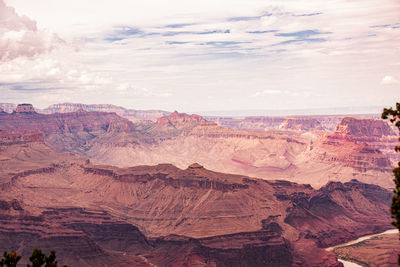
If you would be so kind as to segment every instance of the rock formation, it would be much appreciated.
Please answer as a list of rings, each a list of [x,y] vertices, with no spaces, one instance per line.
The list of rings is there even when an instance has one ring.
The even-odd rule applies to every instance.
[[[386,136],[392,136],[396,134],[394,132],[387,123],[387,122],[382,120],[364,119],[359,119],[350,117],[346,117],[336,126],[335,132],[354,136],[359,137],[378,137],[378,138]]]
[[[309,117],[288,117],[280,124],[279,128],[282,129],[292,130],[303,131],[307,131],[320,130],[320,131],[324,130],[324,129],[321,124],[317,119]]]
[[[18,113],[31,114],[36,113],[34,109],[32,104],[19,104],[16,109],[15,112]]]
[[[202,117],[198,115],[195,114],[189,115],[185,113],[179,113],[175,110],[174,112],[167,116],[162,117],[157,119],[157,124],[165,125],[168,124],[176,125],[183,124],[189,124],[193,123],[197,125],[208,126],[214,126],[218,125],[214,122],[207,121]]]
[[[9,132],[0,130],[0,145],[24,144],[32,142],[35,142],[44,143],[44,134],[38,131],[13,131]]]
[[[17,112],[13,114],[3,114],[0,118],[1,129],[9,131],[19,130],[40,131],[44,133],[46,140],[51,146],[59,151],[67,151],[81,153],[86,149],[85,146],[88,141],[98,136],[109,132],[113,129],[117,128],[121,131],[126,131],[131,132],[133,128],[132,122],[120,117],[114,113],[94,112],[76,112],[68,113],[44,114],[21,112]],[[29,110],[28,107],[23,106],[25,110]]]
[[[11,113],[15,111],[17,107],[17,104],[9,103],[0,103],[0,106],[3,110],[4,111],[7,113]]]
[[[52,105],[45,109],[38,111],[45,114],[62,113],[76,112],[80,109],[90,112],[95,112],[93,111],[102,112],[114,112],[120,116],[125,118],[133,122],[144,120],[150,120],[154,121],[158,118],[170,114],[170,112],[159,110],[140,110],[128,109],[118,106],[107,104],[96,104],[90,105],[74,103],[64,103],[60,104],[56,104]]]

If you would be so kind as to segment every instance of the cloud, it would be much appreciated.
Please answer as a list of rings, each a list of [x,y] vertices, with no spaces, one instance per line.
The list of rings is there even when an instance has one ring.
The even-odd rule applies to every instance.
[[[0,0],[0,62],[8,61],[20,57],[33,57],[39,54],[48,53],[60,44],[64,43],[64,41],[56,35],[45,31],[38,30],[36,22],[25,16],[20,16],[15,12],[14,8],[10,7],[5,4],[4,0]]]
[[[163,98],[171,96],[172,94],[168,92],[157,92],[153,90],[147,89],[149,88],[139,87],[135,86],[130,83],[123,83],[119,85],[118,85],[116,89],[117,92],[122,95],[129,97],[140,97],[144,98],[149,97],[154,97]]]
[[[179,0],[163,1],[159,0],[137,1],[116,0],[112,1],[76,0],[65,1],[43,0],[34,1],[18,0],[1,0],[13,5],[20,14],[25,14],[34,20],[18,15],[20,26],[8,26],[6,37],[11,41],[25,38],[22,30],[52,36],[40,29],[50,29],[68,42],[74,38],[82,40],[86,44],[76,53],[56,49],[33,56],[20,56],[0,65],[0,82],[27,84],[40,80],[45,88],[66,88],[69,97],[78,101],[90,90],[90,101],[109,102],[139,108],[191,109],[196,110],[229,108],[228,104],[243,109],[292,105],[297,108],[303,106],[324,105],[331,106],[379,103],[386,103],[384,97],[376,91],[376,84],[388,73],[397,74],[400,70],[399,50],[400,46],[398,0],[381,0],[377,6],[375,0],[356,1],[340,0],[302,0],[272,1],[223,0],[185,1]],[[0,97],[31,95],[36,97],[41,94],[30,91],[1,90]],[[132,87],[124,91],[117,91],[119,84],[129,83]],[[62,90],[53,90],[46,95],[56,96]],[[315,96],[308,99],[304,94],[306,89]],[[167,99],[156,98],[169,94],[175,95]],[[206,97],[211,94],[216,97],[211,101]],[[295,101],[297,93],[303,101]],[[225,102],[227,96],[232,99],[232,103]],[[96,5],[96,12],[88,12]],[[396,91],[391,96],[400,96]],[[248,98],[254,91],[253,98]],[[17,50],[16,54],[25,52]]]
[[[22,92],[39,93],[51,91],[60,90],[64,88],[60,88],[54,87],[54,84],[50,84],[46,81],[42,80],[43,81],[20,82],[22,83],[0,83],[0,88],[3,88],[8,89],[12,91]]]
[[[395,29],[400,28],[400,22],[396,22],[398,23],[388,24],[376,25],[368,26],[371,28],[390,28]]]
[[[381,79],[381,84],[384,85],[389,85],[398,84],[399,82],[395,77],[387,75],[388,76],[383,77],[382,81]]]

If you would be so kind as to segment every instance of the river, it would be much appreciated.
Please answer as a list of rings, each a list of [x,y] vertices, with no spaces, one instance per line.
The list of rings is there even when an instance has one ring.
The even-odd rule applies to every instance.
[[[398,229],[392,229],[381,233],[370,235],[364,236],[352,241],[331,247],[330,247],[325,250],[331,251],[335,248],[338,247],[342,247],[358,243],[362,241],[370,239],[370,238],[385,234],[392,234],[399,233]],[[347,261],[340,259],[338,260],[343,263],[344,267],[362,267],[362,265],[348,261]]]

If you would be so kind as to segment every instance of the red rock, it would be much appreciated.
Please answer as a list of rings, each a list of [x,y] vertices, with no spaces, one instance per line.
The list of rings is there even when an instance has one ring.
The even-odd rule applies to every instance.
[[[11,132],[5,131],[1,131],[0,129],[0,144],[5,145],[5,144],[9,145],[14,144],[21,144],[33,142],[37,142],[44,143],[44,134],[38,131],[9,131]]]
[[[345,117],[336,127],[335,132],[359,137],[363,136],[370,137],[375,137],[392,136],[396,134],[394,132],[387,123],[387,122],[382,120],[366,119],[361,119],[349,117]]]
[[[346,166],[352,167],[360,172],[365,172],[369,170],[373,170],[390,173],[393,168],[392,164],[388,156],[372,146],[365,143],[358,142],[354,140],[350,140],[341,134],[335,133],[327,134],[323,137],[321,148],[323,148],[324,154],[319,156],[322,161],[341,162]]]
[[[32,113],[36,113],[34,109],[32,104],[19,104],[17,107],[15,112],[18,113],[25,113],[27,114]]]
[[[391,220],[389,210],[392,193],[378,186],[352,181],[348,183],[330,183],[318,190],[311,187],[286,181],[270,181],[211,171],[194,164],[183,170],[169,164],[123,168],[100,165],[92,165],[84,160],[77,161],[66,154],[51,154],[47,160],[41,159],[46,165],[38,168],[21,171],[14,170],[14,175],[7,187],[1,187],[2,197],[0,205],[0,249],[9,249],[10,243],[21,244],[28,250],[35,246],[54,248],[60,253],[60,260],[70,259],[78,266],[82,260],[92,266],[99,266],[106,256],[112,264],[123,267],[122,261],[131,261],[133,265],[153,264],[163,266],[169,263],[175,266],[201,264],[199,265],[261,266],[340,266],[333,255],[322,248],[344,242],[362,235],[378,232],[390,228]],[[36,146],[34,155],[26,148],[23,154],[29,155],[31,162],[23,161],[20,165],[32,163],[36,157],[48,154],[40,151],[44,146]],[[48,160],[63,157],[63,161],[47,167]],[[0,151],[0,158],[12,158],[3,147]],[[14,205],[5,199],[16,199],[19,203]],[[124,221],[118,220],[123,213]]]
[[[81,150],[87,141],[96,136],[110,132],[123,131],[132,132],[133,126],[132,122],[120,117],[114,113],[96,112],[78,112],[68,113],[44,114],[21,112],[12,114],[4,114],[0,116],[0,125],[3,130],[12,131],[16,130],[39,131],[43,132],[47,141],[51,146],[59,151],[74,151]]]
[[[205,168],[201,165],[197,163],[195,163],[191,164],[189,167],[188,165],[188,169],[201,169]]]
[[[163,125],[164,125],[169,123],[174,124],[195,123],[204,126],[213,126],[217,125],[216,123],[207,121],[202,117],[198,115],[195,114],[189,115],[185,113],[179,113],[175,110],[174,112],[167,116],[157,119],[157,123]]]

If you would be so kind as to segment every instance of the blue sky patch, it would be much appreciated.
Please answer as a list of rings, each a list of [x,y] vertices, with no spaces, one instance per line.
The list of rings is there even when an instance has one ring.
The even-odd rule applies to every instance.
[[[277,32],[277,30],[266,30],[262,31],[249,31],[246,33],[255,34],[262,34],[274,32]]]
[[[163,28],[183,28],[189,26],[196,25],[193,23],[183,23],[179,24],[171,24],[163,26]]]
[[[115,29],[114,32],[110,34],[105,38],[104,39],[111,42],[119,41],[127,38],[131,36],[138,35],[142,35],[143,33],[143,31],[138,28],[126,26],[118,26],[120,27],[116,27],[116,31]]]
[[[307,38],[314,35],[328,34],[330,32],[321,32],[314,30],[307,30],[303,31],[294,32],[286,33],[276,33],[275,36],[284,37],[294,37],[302,39]]]
[[[175,45],[186,44],[190,42],[186,42],[174,41],[168,41],[165,43],[171,45]]]
[[[298,14],[293,16],[301,17],[304,17],[315,16],[323,14],[322,12],[314,12],[316,13],[312,13]]]
[[[263,16],[243,16],[239,17],[234,17],[228,18],[228,21],[233,22],[244,21],[248,21],[257,20],[261,18]]]
[[[322,38],[305,38],[303,39],[296,39],[288,40],[272,45],[274,46],[285,45],[295,43],[315,43],[328,41],[326,39]]]

